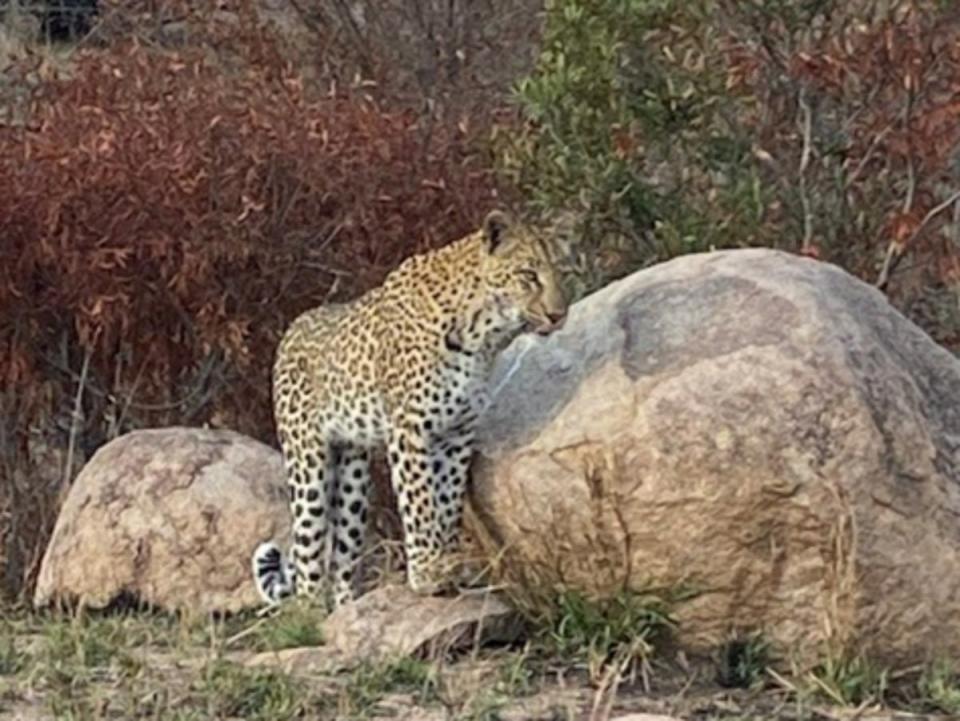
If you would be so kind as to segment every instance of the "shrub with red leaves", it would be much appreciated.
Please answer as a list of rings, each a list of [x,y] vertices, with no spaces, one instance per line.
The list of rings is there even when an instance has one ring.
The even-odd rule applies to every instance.
[[[385,112],[360,96],[309,100],[289,66],[226,72],[205,61],[201,53],[161,54],[133,44],[79,55],[69,79],[44,82],[34,95],[26,126],[0,128],[0,379],[0,410],[5,426],[0,436],[0,516],[7,514],[11,531],[0,546],[8,591],[17,591],[32,574],[69,472],[42,484],[30,450],[59,426],[67,434],[51,442],[79,455],[127,428],[171,423],[225,425],[271,440],[269,370],[278,336],[296,313],[325,300],[350,298],[375,284],[405,256],[467,233],[494,201],[491,175],[471,152],[469,141],[454,128],[422,128],[411,114]]]
[[[956,240],[960,218],[960,155],[960,16],[952,5],[924,0],[906,0],[881,10],[871,3],[828,3],[786,22],[776,3],[728,4],[728,89],[757,101],[739,118],[756,151],[765,155],[764,178],[797,217],[794,249],[838,264],[881,288],[941,343],[955,350],[960,349],[960,254]]]

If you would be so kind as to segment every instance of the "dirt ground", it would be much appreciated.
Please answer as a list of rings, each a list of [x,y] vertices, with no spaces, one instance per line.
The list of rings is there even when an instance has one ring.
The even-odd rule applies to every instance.
[[[730,688],[730,659],[689,660],[677,651],[612,648],[587,640],[579,646],[563,643],[558,631],[536,632],[509,645],[476,645],[456,652],[364,662],[347,669],[326,663],[325,645],[316,610],[294,606],[268,618],[246,615],[218,621],[181,619],[136,610],[108,615],[41,614],[8,608],[0,622],[0,721],[44,719],[252,719],[262,721],[293,719],[406,719],[410,721],[477,720],[606,720],[648,713],[647,721],[666,718],[705,721],[764,719],[799,721],[934,719],[958,718],[957,689],[940,676],[940,685],[885,673],[872,678],[865,670],[796,679],[768,670],[756,659],[737,658],[745,688]],[[291,669],[278,662],[285,648],[315,648]]]

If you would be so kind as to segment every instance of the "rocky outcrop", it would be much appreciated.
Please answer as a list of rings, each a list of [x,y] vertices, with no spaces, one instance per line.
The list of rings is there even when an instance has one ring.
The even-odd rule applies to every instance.
[[[233,611],[260,603],[251,577],[250,562],[252,551],[260,541],[289,536],[289,517],[280,453],[265,445],[234,432],[183,428],[131,432],[102,447],[78,475],[63,505],[41,567],[34,600],[38,606],[61,601],[77,602],[88,607],[104,607],[123,595],[164,608],[198,612]]]
[[[565,328],[547,339],[522,338],[507,351],[496,368],[496,398],[486,417],[481,454],[474,466],[472,530],[519,583],[559,584],[603,595],[619,589],[686,588],[696,596],[676,607],[680,640],[693,648],[708,649],[738,632],[762,630],[780,652],[811,663],[828,651],[860,650],[882,660],[913,661],[941,654],[960,655],[960,363],[892,308],[881,294],[831,265],[768,250],[740,250],[684,257],[637,273],[574,305]]]

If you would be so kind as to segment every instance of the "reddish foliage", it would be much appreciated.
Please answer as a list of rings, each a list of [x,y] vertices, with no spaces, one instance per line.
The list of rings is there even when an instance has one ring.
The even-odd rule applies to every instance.
[[[807,240],[818,248],[821,256],[886,289],[893,299],[947,346],[960,347],[960,327],[945,321],[948,306],[926,309],[927,300],[945,291],[957,292],[955,269],[960,258],[953,236],[956,231],[960,121],[960,14],[928,0],[907,0],[879,19],[863,16],[860,4],[836,5],[816,22],[784,28],[775,13],[753,17],[748,32],[730,32],[734,39],[727,48],[728,86],[758,101],[744,119],[754,145],[776,158],[767,171],[768,180],[795,195],[801,159],[811,159],[804,171],[813,237]],[[804,138],[804,113],[810,118],[809,138]]]
[[[858,100],[863,103],[850,128],[853,143],[848,157],[852,166],[868,158],[868,169],[879,170],[892,160],[900,167],[912,162],[916,176],[928,181],[945,171],[954,150],[960,142],[960,125],[957,121],[960,99],[960,24],[946,22],[931,13],[915,11],[873,26],[856,27],[840,38],[833,39],[814,57],[799,52],[794,65],[795,75],[837,103],[852,104]]]
[[[68,80],[46,82],[35,94],[27,127],[0,128],[0,215],[4,220],[0,260],[0,375],[4,380],[0,412],[15,421],[15,436],[0,435],[4,467],[0,467],[0,508],[24,505],[13,480],[17,463],[22,463],[30,429],[47,429],[51,418],[71,411],[84,355],[90,355],[82,407],[86,421],[75,426],[81,446],[91,447],[124,428],[169,423],[226,425],[270,440],[269,368],[275,343],[284,326],[297,312],[325,300],[350,298],[376,283],[405,256],[466,233],[493,202],[492,176],[472,155],[468,141],[454,128],[433,127],[428,133],[411,114],[386,112],[361,97],[307,98],[297,77],[285,64],[229,73],[205,63],[201,53],[161,54],[131,45],[81,54]]]

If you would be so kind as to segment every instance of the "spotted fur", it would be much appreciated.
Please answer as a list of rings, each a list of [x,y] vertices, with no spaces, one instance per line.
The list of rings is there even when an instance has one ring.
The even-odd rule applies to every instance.
[[[376,445],[386,445],[403,528],[408,582],[418,592],[431,593],[442,581],[438,560],[457,545],[476,419],[486,402],[486,380],[495,355],[522,331],[549,333],[563,321],[568,307],[546,245],[527,228],[511,221],[505,213],[493,211],[480,230],[438,250],[409,258],[387,277],[383,285],[348,304],[322,306],[306,312],[293,322],[279,345],[273,376],[275,416],[288,479],[293,527],[293,547],[289,561],[272,542],[260,545],[252,561],[258,590],[272,604],[291,594],[317,595],[329,587],[337,605],[353,598],[353,574],[365,538],[370,484],[369,453]]]

